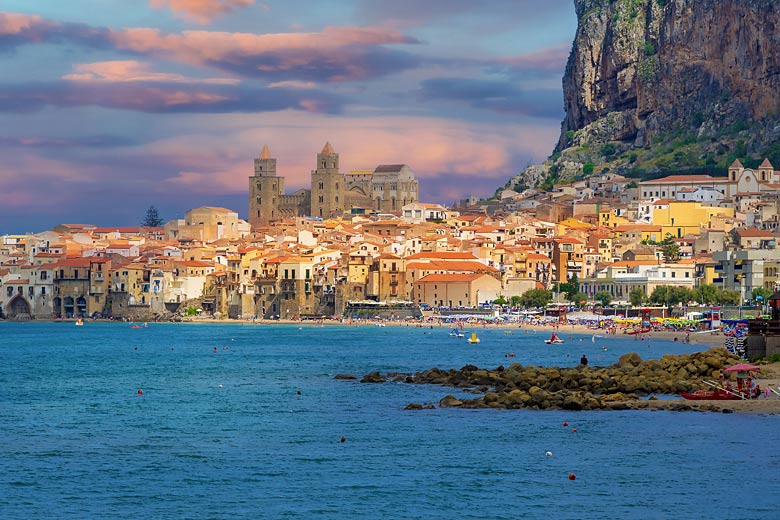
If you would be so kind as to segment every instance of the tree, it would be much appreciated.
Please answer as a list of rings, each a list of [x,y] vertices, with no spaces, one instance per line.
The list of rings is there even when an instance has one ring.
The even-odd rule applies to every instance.
[[[585,293],[577,292],[566,298],[574,304],[578,306],[584,305],[588,301],[588,297]]]
[[[160,216],[158,211],[156,207],[152,205],[148,209],[144,218],[141,223],[141,226],[146,227],[161,227],[164,223],[163,219]]]
[[[572,273],[571,278],[566,282],[559,284],[559,292],[565,293],[567,301],[572,301],[572,296],[579,292],[579,285],[578,278],[576,273]]]
[[[517,307],[521,305],[521,300],[522,300],[521,296],[518,295],[514,295],[510,297],[510,303],[513,307]]]
[[[765,304],[772,295],[772,290],[762,287],[755,287],[751,293],[752,299],[756,302],[761,304]]]
[[[647,296],[643,288],[637,287],[630,291],[629,296],[630,303],[634,306],[640,306],[644,304],[647,300]]]
[[[679,261],[680,255],[679,246],[675,243],[674,239],[671,234],[667,234],[663,241],[661,241],[659,245],[661,246],[664,257],[665,262],[669,263]]]
[[[611,302],[612,297],[610,293],[606,291],[599,291],[594,295],[594,299],[601,302],[602,307],[608,307]]]
[[[553,299],[550,291],[543,289],[532,289],[525,292],[520,298],[521,305],[526,308],[535,307],[544,307]]]
[[[497,305],[502,305],[502,306],[507,304],[507,300],[503,297],[505,296],[500,296],[492,302]]]
[[[694,292],[694,299],[701,304],[708,305],[715,303],[717,300],[720,289],[712,284],[701,284]]]
[[[693,293],[688,288],[673,286],[657,286],[650,296],[650,301],[654,303],[671,307],[680,303],[689,301],[693,297]]]
[[[722,305],[736,305],[740,304],[741,296],[739,292],[734,290],[721,290],[718,295],[717,302]]]

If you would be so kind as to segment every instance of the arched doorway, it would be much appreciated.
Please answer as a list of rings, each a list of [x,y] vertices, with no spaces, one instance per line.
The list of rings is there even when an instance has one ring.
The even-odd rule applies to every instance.
[[[55,297],[53,300],[53,308],[54,316],[58,318],[62,317],[62,299],[59,297]]]
[[[71,297],[66,297],[63,302],[63,311],[64,317],[69,318],[75,317],[74,316],[75,309],[74,304],[74,299]]]
[[[29,319],[32,317],[30,304],[20,295],[18,295],[9,302],[7,309],[7,314],[10,319]]]
[[[83,296],[78,298],[76,302],[77,308],[77,312],[79,317],[84,317],[86,316],[87,308],[87,304],[86,300]]]

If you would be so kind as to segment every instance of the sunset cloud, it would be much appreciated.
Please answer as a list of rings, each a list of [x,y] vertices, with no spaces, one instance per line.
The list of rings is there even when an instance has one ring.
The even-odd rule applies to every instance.
[[[218,16],[228,13],[234,10],[246,7],[255,3],[255,0],[150,0],[149,3],[152,8],[161,9],[167,8],[186,19],[193,20],[199,23],[204,24],[208,23]]]
[[[153,72],[148,64],[133,60],[114,60],[110,61],[77,64],[73,66],[74,72],[63,77],[63,79],[71,81],[130,82],[194,83],[219,84],[237,84],[240,80],[227,78],[193,78],[174,73]]]
[[[11,48],[24,44],[69,42],[102,49],[112,48],[118,51],[166,59],[197,66],[205,66],[230,72],[238,76],[264,79],[270,82],[291,80],[325,82],[340,82],[372,79],[419,66],[419,57],[391,46],[420,43],[416,39],[390,28],[345,26],[324,28],[321,32],[256,34],[252,33],[209,31],[185,31],[178,33],[167,33],[155,28],[110,29],[79,24],[52,22],[39,17],[3,13],[0,19],[0,48]]]
[[[153,113],[205,113],[260,112],[294,109],[310,112],[339,112],[342,103],[336,96],[320,92],[294,89],[240,87],[233,85],[206,85],[157,82],[109,81],[81,81],[50,83],[35,83],[0,86],[0,111],[15,112],[27,112],[39,110],[47,106],[64,107],[94,106]]]

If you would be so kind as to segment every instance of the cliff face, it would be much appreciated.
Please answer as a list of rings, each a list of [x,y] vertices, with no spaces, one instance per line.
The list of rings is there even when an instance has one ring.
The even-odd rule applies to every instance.
[[[581,176],[584,165],[597,172],[607,169],[627,174],[634,174],[725,167],[734,158],[769,158],[780,168],[780,0],[574,0],[579,23],[563,82],[566,115],[555,153],[546,164],[512,178],[508,187]]]
[[[760,120],[778,114],[780,106],[780,2],[772,0],[575,0],[579,25],[563,83],[566,112],[559,149],[577,142],[570,132],[582,131],[589,140],[626,142],[643,147],[654,137],[673,128],[687,128],[701,136],[713,136],[726,127],[740,121]]]

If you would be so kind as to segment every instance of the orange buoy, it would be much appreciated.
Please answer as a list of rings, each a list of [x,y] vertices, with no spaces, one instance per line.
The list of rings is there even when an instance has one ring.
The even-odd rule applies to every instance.
[[[569,423],[568,422],[564,422],[563,425],[564,427],[568,427],[569,425]]]
[[[577,429],[575,428],[571,430],[573,431],[571,432],[576,433],[577,431]]]
[[[568,479],[574,481],[572,480],[576,480],[576,474],[572,473],[571,472],[568,476]]]
[[[341,443],[345,443],[346,441],[346,437],[344,436],[342,436],[340,440]]]
[[[139,395],[143,395],[143,393],[142,389],[138,389],[137,394],[137,395],[141,396]]]

